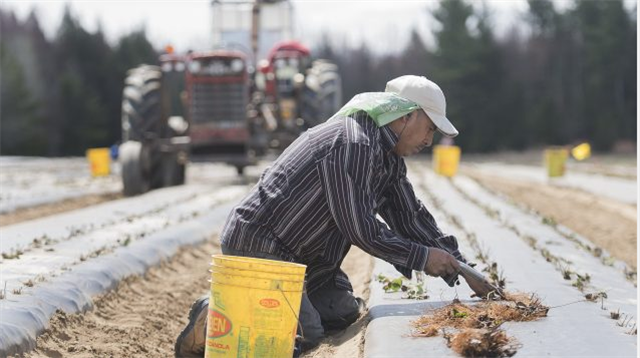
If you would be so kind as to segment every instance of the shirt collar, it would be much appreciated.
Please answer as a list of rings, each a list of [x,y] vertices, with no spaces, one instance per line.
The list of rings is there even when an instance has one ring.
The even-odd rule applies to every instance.
[[[391,129],[389,125],[384,125],[386,126],[380,127],[380,128],[382,144],[386,151],[390,151],[394,149],[399,139],[397,134]]]

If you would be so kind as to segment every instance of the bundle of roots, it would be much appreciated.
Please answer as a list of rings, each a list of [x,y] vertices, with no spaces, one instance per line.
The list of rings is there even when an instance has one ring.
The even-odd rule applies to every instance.
[[[461,355],[470,357],[485,356],[510,356],[516,353],[517,344],[514,340],[508,337],[504,331],[499,328],[502,323],[510,321],[520,322],[536,320],[547,315],[549,308],[543,305],[537,296],[520,293],[512,294],[507,293],[505,301],[483,301],[473,305],[466,305],[455,299],[451,304],[428,313],[414,322],[414,336],[432,337],[442,332],[452,349]],[[448,333],[446,329],[455,329],[457,333]]]

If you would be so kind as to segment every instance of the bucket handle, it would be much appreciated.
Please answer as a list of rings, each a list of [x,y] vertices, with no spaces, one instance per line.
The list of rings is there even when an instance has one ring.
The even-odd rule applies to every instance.
[[[278,286],[278,290],[282,293],[282,295],[287,303],[294,316],[296,319],[298,327],[300,330],[301,336],[303,340],[304,338],[304,334],[303,329],[298,316],[290,303],[283,290],[279,287]]]

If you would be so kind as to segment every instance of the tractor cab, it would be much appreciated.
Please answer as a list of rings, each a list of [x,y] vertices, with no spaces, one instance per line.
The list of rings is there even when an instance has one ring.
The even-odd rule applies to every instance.
[[[267,77],[265,91],[267,96],[271,96],[279,98],[293,98],[298,90],[304,85],[304,76],[311,63],[310,52],[308,48],[296,41],[286,41],[275,45],[271,50],[268,56],[266,67],[263,71],[273,74]]]

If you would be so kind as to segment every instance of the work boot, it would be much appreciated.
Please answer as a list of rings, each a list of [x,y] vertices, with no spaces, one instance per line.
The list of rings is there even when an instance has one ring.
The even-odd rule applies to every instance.
[[[182,358],[203,357],[206,343],[206,333],[208,310],[209,296],[205,295],[197,299],[193,304],[189,313],[189,322],[177,339],[175,345],[175,358]]]
[[[295,340],[293,353],[292,358],[298,358],[301,356],[302,352],[302,337],[298,335],[296,335]]]
[[[326,333],[332,334],[336,331],[343,330],[357,321],[360,317],[366,310],[366,304],[364,300],[358,297],[355,297],[355,301],[350,308],[351,312],[346,313],[345,315],[332,320],[325,320],[321,322],[324,328]]]

